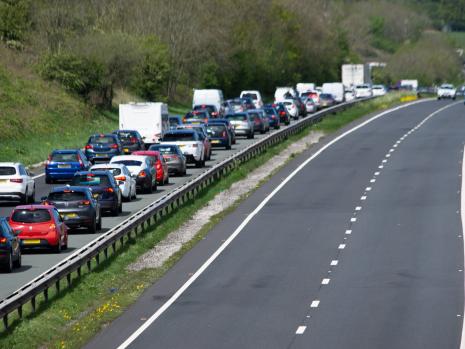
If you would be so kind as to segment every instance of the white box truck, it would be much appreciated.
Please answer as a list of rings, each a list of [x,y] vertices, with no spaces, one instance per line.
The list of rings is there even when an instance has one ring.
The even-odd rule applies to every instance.
[[[345,86],[349,88],[358,85],[371,84],[370,67],[366,64],[343,64],[342,67],[342,82]]]
[[[139,103],[119,104],[119,129],[124,130],[135,130],[139,132],[143,138],[144,142],[148,146],[155,143],[158,143],[163,134],[169,129],[169,116],[167,104],[158,102],[150,102],[146,103]]]
[[[296,89],[300,97],[302,94],[302,93],[311,91],[315,91],[315,88],[317,86],[313,83],[297,83],[296,85]]]
[[[334,98],[337,103],[341,103],[345,101],[345,91],[344,84],[340,82],[333,82],[331,83],[324,83],[322,86],[322,93],[327,94],[332,94]]]

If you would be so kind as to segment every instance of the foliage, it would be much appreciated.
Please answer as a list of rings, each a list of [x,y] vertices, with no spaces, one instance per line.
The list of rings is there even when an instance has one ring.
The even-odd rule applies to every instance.
[[[29,19],[30,0],[0,0],[0,40],[7,42],[12,47],[14,43],[23,41],[30,24]]]

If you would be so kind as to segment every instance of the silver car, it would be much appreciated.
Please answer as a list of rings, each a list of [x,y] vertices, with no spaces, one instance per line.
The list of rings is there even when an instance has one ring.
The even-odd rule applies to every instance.
[[[228,119],[233,126],[234,130],[236,136],[245,136],[249,139],[254,138],[254,125],[250,118],[248,113],[238,113],[226,115],[226,119]]]
[[[124,201],[130,201],[137,198],[136,189],[136,180],[132,177],[130,172],[128,168],[123,164],[112,163],[114,164],[99,164],[93,165],[90,169],[90,171],[99,171],[106,170],[111,172],[116,180],[121,191],[122,197]]]
[[[174,174],[184,176],[182,175],[186,175],[187,166],[186,163],[187,162],[185,156],[177,145],[170,145],[157,144],[150,146],[149,150],[157,151],[162,155],[168,166],[168,170],[170,174]]]

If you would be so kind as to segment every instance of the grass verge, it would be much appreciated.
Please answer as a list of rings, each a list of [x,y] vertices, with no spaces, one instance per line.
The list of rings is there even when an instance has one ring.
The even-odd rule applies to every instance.
[[[120,315],[128,306],[134,302],[147,287],[161,277],[216,224],[235,208],[244,199],[238,200],[234,206],[212,218],[202,229],[199,234],[174,255],[161,268],[141,270],[137,272],[127,271],[127,266],[163,239],[172,231],[194,216],[197,210],[206,204],[218,193],[228,188],[234,183],[244,178],[254,169],[263,164],[290,144],[308,134],[309,128],[278,145],[271,147],[265,152],[246,163],[242,164],[234,171],[227,176],[216,182],[187,204],[166,217],[157,226],[119,250],[90,273],[84,272],[79,281],[73,283],[71,288],[63,290],[59,294],[51,290],[49,296],[52,301],[48,303],[39,303],[37,312],[32,314],[29,308],[24,309],[24,317],[22,321],[11,317],[12,325],[9,330],[0,334],[0,348],[78,348],[82,346],[104,326]],[[398,103],[399,95],[395,97],[385,97],[376,102],[366,102],[370,107],[358,106],[323,120],[316,128],[330,132],[361,116],[387,108]]]

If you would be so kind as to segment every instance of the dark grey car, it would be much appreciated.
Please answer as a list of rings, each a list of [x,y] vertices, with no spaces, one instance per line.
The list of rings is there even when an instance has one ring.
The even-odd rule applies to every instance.
[[[185,175],[187,170],[186,159],[180,148],[176,145],[171,145],[155,144],[148,149],[160,152],[165,160],[168,166],[168,170],[170,174]]]
[[[88,229],[90,233],[96,233],[96,231],[101,229],[102,222],[100,205],[97,199],[93,194],[92,190],[88,187],[78,186],[71,186],[54,187],[48,196],[42,198],[43,204],[53,205],[56,207],[66,225],[71,229],[84,227]]]

